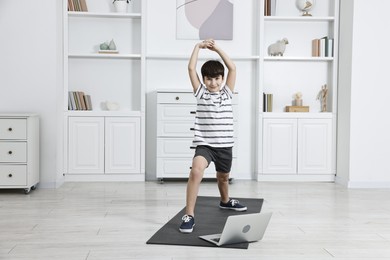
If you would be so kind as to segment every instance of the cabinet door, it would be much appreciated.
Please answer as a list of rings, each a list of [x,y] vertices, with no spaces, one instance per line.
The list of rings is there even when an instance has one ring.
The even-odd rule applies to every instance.
[[[116,173],[140,173],[140,148],[141,144],[140,127],[140,118],[116,117],[106,118],[106,139],[105,144],[106,148],[105,153],[105,174]]]
[[[332,119],[298,119],[298,174],[327,174],[331,173],[332,139]]]
[[[297,156],[297,119],[264,119],[263,130],[263,174],[296,174]]]
[[[68,170],[70,174],[76,173],[83,174],[104,174],[104,117],[69,117],[68,158]]]

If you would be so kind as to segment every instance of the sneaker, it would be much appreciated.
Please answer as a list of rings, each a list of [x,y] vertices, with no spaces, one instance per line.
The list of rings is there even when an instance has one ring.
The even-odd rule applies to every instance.
[[[179,227],[180,232],[185,233],[191,233],[195,224],[194,217],[190,215],[184,215],[182,218],[182,222],[180,228]]]
[[[220,202],[220,206],[218,206],[222,209],[229,209],[237,211],[246,211],[247,209],[247,207],[240,204],[239,205],[239,201],[235,199],[231,199],[226,203]]]

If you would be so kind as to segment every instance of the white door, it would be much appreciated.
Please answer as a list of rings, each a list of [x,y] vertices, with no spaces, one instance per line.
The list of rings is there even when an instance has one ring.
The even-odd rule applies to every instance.
[[[105,126],[106,132],[106,137],[105,144],[106,148],[105,153],[105,174],[116,173],[140,173],[140,148],[141,144],[140,127],[140,117],[107,117]]]
[[[332,119],[298,119],[298,174],[331,174],[332,138]]]
[[[104,117],[69,117],[68,158],[68,173],[73,174],[104,174]]]
[[[297,158],[297,119],[264,119],[263,126],[263,174],[296,174]]]

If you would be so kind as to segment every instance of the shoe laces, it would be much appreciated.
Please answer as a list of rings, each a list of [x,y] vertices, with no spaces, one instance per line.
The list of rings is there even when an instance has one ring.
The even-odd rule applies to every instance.
[[[231,199],[230,202],[232,206],[236,206],[234,205],[239,204],[239,201],[235,199]]]
[[[182,219],[185,223],[189,222],[192,218],[192,217],[188,215],[184,215],[182,218]]]

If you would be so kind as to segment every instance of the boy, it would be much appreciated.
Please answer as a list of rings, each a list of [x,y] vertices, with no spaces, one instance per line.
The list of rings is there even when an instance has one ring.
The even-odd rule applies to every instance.
[[[213,160],[217,172],[216,176],[221,199],[219,207],[223,209],[229,209],[237,211],[245,211],[247,208],[234,199],[230,199],[228,193],[229,177],[232,161],[232,148],[234,143],[233,134],[233,123],[232,100],[236,77],[236,69],[235,65],[223,50],[216,45],[214,40],[210,39],[196,44],[189,61],[188,68],[190,79],[197,102],[194,137],[193,143],[196,149],[187,185],[186,202],[186,213],[182,219],[182,223],[179,229],[181,233],[191,233],[195,224],[194,215],[194,210],[200,183],[203,177],[204,171]],[[217,53],[222,59],[228,70],[226,80],[226,84],[223,84],[224,78],[224,67],[221,62],[214,60],[210,60],[204,63],[201,69],[203,84],[200,80],[196,70],[196,66],[200,49],[206,49],[206,48]]]

